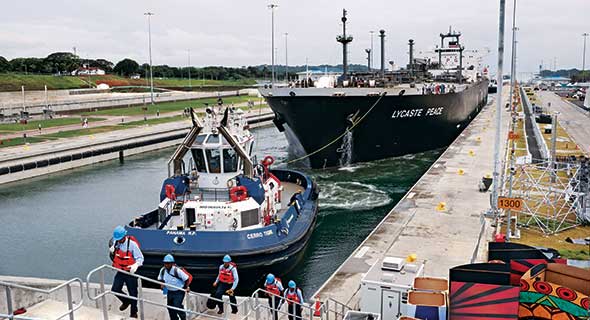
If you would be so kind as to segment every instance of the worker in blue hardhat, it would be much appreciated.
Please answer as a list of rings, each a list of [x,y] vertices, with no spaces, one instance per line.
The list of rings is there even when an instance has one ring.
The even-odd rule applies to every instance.
[[[296,317],[296,319],[301,320],[302,309],[301,307],[304,302],[303,296],[301,290],[297,287],[295,282],[291,279],[288,283],[288,287],[284,293],[284,298],[287,302],[288,306],[288,316],[289,320],[294,320],[294,314]]]
[[[163,259],[164,267],[159,271],[158,280],[163,282],[169,286],[160,285],[167,296],[167,305],[181,309],[184,309],[183,302],[186,293],[190,292],[190,284],[192,281],[192,275],[183,268],[178,267],[175,263],[174,257],[170,254],[167,254]],[[171,320],[185,320],[186,316],[185,312],[180,311],[169,308],[168,312]],[[183,288],[184,290],[178,289]]]
[[[111,290],[115,292],[123,294],[122,287],[126,284],[130,296],[137,297],[138,289],[138,283],[137,278],[132,275],[136,272],[139,267],[143,264],[144,258],[139,246],[137,239],[135,237],[127,235],[127,230],[122,226],[118,226],[114,229],[113,236],[113,243],[109,250],[113,260],[112,267],[129,273],[117,272],[114,279]],[[117,296],[122,303],[118,310],[123,311],[131,305],[130,318],[137,318],[137,301],[129,298]]]
[[[239,280],[236,263],[234,263],[229,255],[225,255],[223,258],[223,264],[219,268],[219,272],[213,286],[217,288],[213,296],[221,301],[216,301],[218,309],[218,314],[222,314],[224,311],[222,299],[223,295],[225,294],[229,295],[230,305],[231,305],[232,313],[234,314],[238,312],[237,305],[237,301],[235,297],[234,292],[238,284]]]
[[[269,303],[270,308],[273,310],[274,318],[276,320],[278,319],[278,313],[277,311],[280,307],[282,298],[282,294],[284,289],[280,278],[276,277],[271,273],[269,273],[266,278],[263,289],[267,292]]]

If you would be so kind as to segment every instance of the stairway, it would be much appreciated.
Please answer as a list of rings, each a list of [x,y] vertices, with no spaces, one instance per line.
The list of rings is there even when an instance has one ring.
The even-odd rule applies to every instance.
[[[41,302],[27,309],[27,312],[22,315],[24,317],[39,319],[57,319],[57,317],[65,312],[68,308],[67,303],[49,299]],[[76,320],[94,320],[103,318],[102,312],[101,310],[85,306],[83,306],[73,313]],[[127,317],[120,315],[108,313],[109,320],[124,320],[128,319]],[[61,319],[68,319],[68,317],[66,316]]]

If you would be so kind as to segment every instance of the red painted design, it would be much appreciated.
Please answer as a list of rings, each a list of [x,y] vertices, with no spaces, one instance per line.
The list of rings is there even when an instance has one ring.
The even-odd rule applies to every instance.
[[[533,284],[533,288],[538,292],[542,294],[546,294],[546,295],[550,294],[553,290],[552,286],[548,283],[544,281],[535,281]]]
[[[562,299],[568,301],[572,301],[576,300],[577,296],[576,292],[573,290],[569,288],[565,287],[560,287],[556,289],[556,291],[557,295]]]

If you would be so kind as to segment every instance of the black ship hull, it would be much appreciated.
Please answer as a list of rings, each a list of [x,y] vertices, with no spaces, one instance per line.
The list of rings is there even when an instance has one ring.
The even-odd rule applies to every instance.
[[[455,93],[421,95],[417,89],[411,88],[417,94],[408,94],[394,90],[387,90],[387,94],[381,96],[383,89],[374,88],[352,89],[301,89],[285,88],[260,90],[275,114],[275,124],[281,131],[285,130],[286,136],[296,156],[308,155],[306,160],[312,168],[320,168],[346,165],[350,163],[371,161],[396,156],[421,152],[448,146],[463,130],[487,102],[488,92],[488,81],[478,81]]]

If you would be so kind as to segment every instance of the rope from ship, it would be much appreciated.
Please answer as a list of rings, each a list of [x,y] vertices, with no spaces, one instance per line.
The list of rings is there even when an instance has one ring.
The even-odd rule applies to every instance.
[[[290,164],[304,160],[322,151],[337,142],[344,137],[347,133],[355,128],[358,124],[362,122],[369,113],[378,105],[381,100],[386,94],[385,90],[377,100],[361,118],[356,121],[349,127],[340,135],[325,145],[316,150],[301,157],[288,161],[287,164]]]

